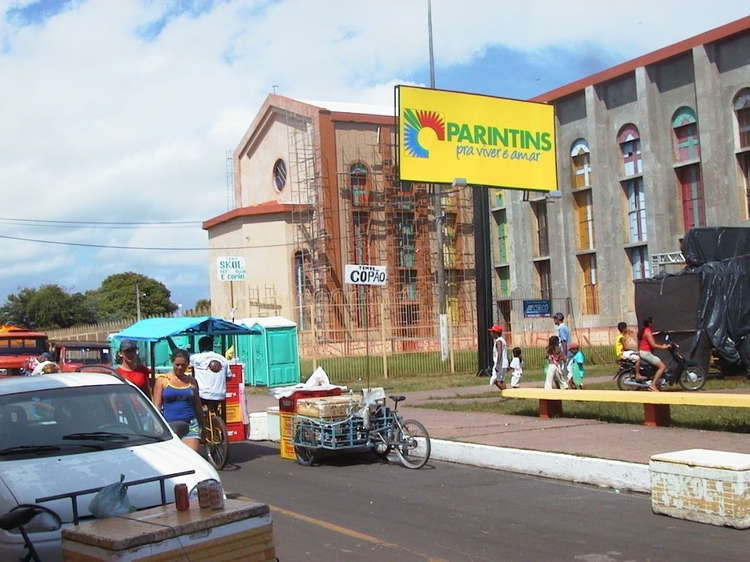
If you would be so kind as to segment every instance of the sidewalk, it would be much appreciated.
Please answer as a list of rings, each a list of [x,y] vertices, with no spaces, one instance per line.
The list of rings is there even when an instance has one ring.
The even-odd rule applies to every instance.
[[[487,398],[474,398],[469,400],[500,400],[500,392],[486,383],[481,386],[404,393],[408,399],[398,407],[404,417],[417,419],[425,425],[431,437],[433,447],[432,458],[475,465],[643,492],[650,491],[648,464],[652,455],[690,449],[708,449],[750,454],[750,434],[743,434],[640,425],[613,424],[591,420],[566,418],[546,419],[525,416],[459,412],[452,412],[430,408],[431,404],[464,401],[466,395],[486,394]],[[248,395],[249,412],[265,412],[268,407],[278,404],[271,395]]]

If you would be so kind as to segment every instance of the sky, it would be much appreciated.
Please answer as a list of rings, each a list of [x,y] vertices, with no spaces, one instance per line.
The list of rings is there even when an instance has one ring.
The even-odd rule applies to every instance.
[[[392,105],[395,84],[430,85],[427,0],[0,0],[0,304],[23,288],[55,284],[72,293],[95,289],[110,275],[131,270],[159,280],[172,292],[172,301],[187,310],[209,295],[208,239],[201,222],[229,210],[227,154],[236,148],[269,92],[298,99]],[[551,0],[431,0],[435,87],[510,98],[526,99],[748,15],[747,6],[735,0],[579,0],[574,3]]]

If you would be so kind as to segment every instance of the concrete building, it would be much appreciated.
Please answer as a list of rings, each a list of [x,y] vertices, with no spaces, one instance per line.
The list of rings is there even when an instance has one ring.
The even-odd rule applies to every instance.
[[[559,199],[532,192],[490,190],[494,317],[523,345],[540,345],[550,332],[550,320],[523,317],[523,302],[532,299],[551,299],[553,308],[566,314],[569,325],[591,341],[606,341],[618,320],[634,321],[632,279],[650,277],[662,268],[680,268],[680,240],[692,226],[739,225],[750,216],[750,16],[533,98],[555,105]],[[392,350],[424,348],[437,337],[436,270],[435,201],[426,185],[400,184],[396,174],[394,109],[306,103],[270,94],[233,155],[234,209],[205,222],[211,250],[211,297],[213,314],[245,316],[281,315],[297,320],[303,330],[325,330],[324,340],[335,342],[351,329],[380,330]],[[448,311],[457,340],[476,346],[473,237],[471,188],[449,190],[442,200]],[[388,265],[389,289],[344,286],[342,274],[347,262]],[[248,282],[220,282],[215,274],[217,256],[243,255],[248,263]]]

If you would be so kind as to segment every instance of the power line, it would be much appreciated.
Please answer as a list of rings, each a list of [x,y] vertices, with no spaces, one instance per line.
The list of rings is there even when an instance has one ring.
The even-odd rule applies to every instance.
[[[40,225],[61,227],[66,226],[74,226],[78,227],[82,226],[95,227],[175,227],[202,226],[202,221],[156,221],[126,222],[114,221],[110,222],[104,221],[67,221],[55,220],[33,219],[27,219],[0,217],[0,222],[12,224],[40,226]]]

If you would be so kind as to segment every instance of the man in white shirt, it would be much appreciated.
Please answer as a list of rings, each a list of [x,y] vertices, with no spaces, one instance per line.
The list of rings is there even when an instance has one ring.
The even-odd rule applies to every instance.
[[[193,375],[198,383],[199,393],[202,403],[217,411],[221,417],[225,419],[226,387],[226,382],[230,375],[229,363],[222,355],[213,351],[213,338],[209,336],[202,336],[198,342],[199,352],[190,356],[190,363],[193,369]]]

